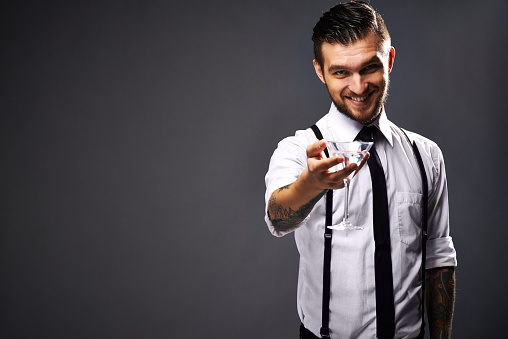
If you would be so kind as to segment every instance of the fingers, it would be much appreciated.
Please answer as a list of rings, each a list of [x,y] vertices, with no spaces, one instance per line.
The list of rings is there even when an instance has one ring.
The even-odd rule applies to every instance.
[[[321,158],[321,154],[324,150],[326,148],[326,144],[323,139],[309,145],[306,150],[307,154],[307,158],[316,157]]]
[[[307,154],[309,171],[313,172],[317,171],[320,172],[325,171],[332,167],[337,165],[344,161],[344,157],[332,157],[330,158],[322,157],[322,153],[326,148],[326,144],[323,139],[309,145],[306,150]]]
[[[350,164],[342,169],[338,171],[334,172],[327,172],[322,174],[321,179],[321,183],[325,188],[330,189],[339,189],[344,187],[344,180],[350,177],[353,172],[357,169],[357,164]]]
[[[358,165],[353,163],[348,165],[337,171],[329,171],[330,168],[338,164],[343,163],[344,159],[341,157],[334,157],[334,158],[319,160],[309,159],[307,169],[309,174],[313,179],[314,182],[324,189],[336,189],[344,187],[344,180],[351,176],[351,174],[358,169]]]
[[[366,152],[365,156],[364,157],[360,163],[357,170],[354,174],[355,177],[356,175],[360,170],[367,162],[370,157],[370,153]]]
[[[344,158],[339,156],[337,157],[326,158],[318,160],[313,159],[309,159],[308,164],[309,170],[314,171],[320,172],[324,172],[337,165],[343,162],[344,162]]]
[[[367,161],[370,156],[367,152],[363,160],[359,165],[352,163],[337,171],[330,171],[331,168],[344,162],[344,158],[340,156],[328,158],[322,156],[322,153],[326,147],[326,143],[322,140],[321,140],[309,145],[306,150],[307,156],[307,173],[311,183],[322,188],[333,189],[343,188],[344,184],[344,180],[351,177],[352,174],[356,175],[361,168]]]

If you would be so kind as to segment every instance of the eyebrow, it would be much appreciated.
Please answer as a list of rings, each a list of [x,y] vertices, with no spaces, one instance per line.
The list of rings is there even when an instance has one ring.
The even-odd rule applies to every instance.
[[[370,59],[361,64],[360,68],[363,68],[368,65],[372,63],[382,63],[382,62],[378,56],[376,55]],[[328,72],[332,73],[339,70],[349,69],[349,67],[348,66],[340,65],[335,65],[333,64],[328,67]]]

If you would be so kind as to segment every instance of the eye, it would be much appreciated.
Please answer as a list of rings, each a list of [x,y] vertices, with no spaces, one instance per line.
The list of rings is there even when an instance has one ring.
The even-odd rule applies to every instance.
[[[343,77],[348,73],[344,70],[337,70],[339,71],[335,71],[334,74],[340,77]]]
[[[381,66],[378,64],[371,64],[367,66],[363,69],[364,74],[365,73],[371,73],[377,71]]]

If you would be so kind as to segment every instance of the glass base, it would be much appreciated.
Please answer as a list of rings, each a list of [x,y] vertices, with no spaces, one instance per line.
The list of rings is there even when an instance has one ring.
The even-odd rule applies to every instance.
[[[362,230],[363,228],[362,226],[358,226],[352,225],[350,221],[345,219],[340,223],[341,224],[335,225],[327,226],[328,228],[336,230]]]

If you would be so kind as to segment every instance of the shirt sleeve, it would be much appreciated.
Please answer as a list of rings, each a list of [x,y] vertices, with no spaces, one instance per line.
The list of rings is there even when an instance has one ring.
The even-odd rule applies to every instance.
[[[284,232],[277,231],[272,224],[267,213],[269,200],[273,192],[278,189],[294,182],[304,170],[307,166],[306,147],[311,141],[309,137],[308,131],[298,131],[295,136],[288,137],[279,142],[278,146],[271,158],[268,171],[265,177],[266,188],[265,197],[265,221],[271,233],[276,236],[280,237],[290,233],[307,222],[309,215],[295,228]]]
[[[425,150],[432,160],[432,166],[430,175],[431,181],[431,186],[429,191],[428,208],[428,234],[426,262],[426,269],[432,268],[457,265],[456,253],[450,232],[449,219],[448,195],[444,159],[441,151],[436,144],[430,143],[425,146]]]

